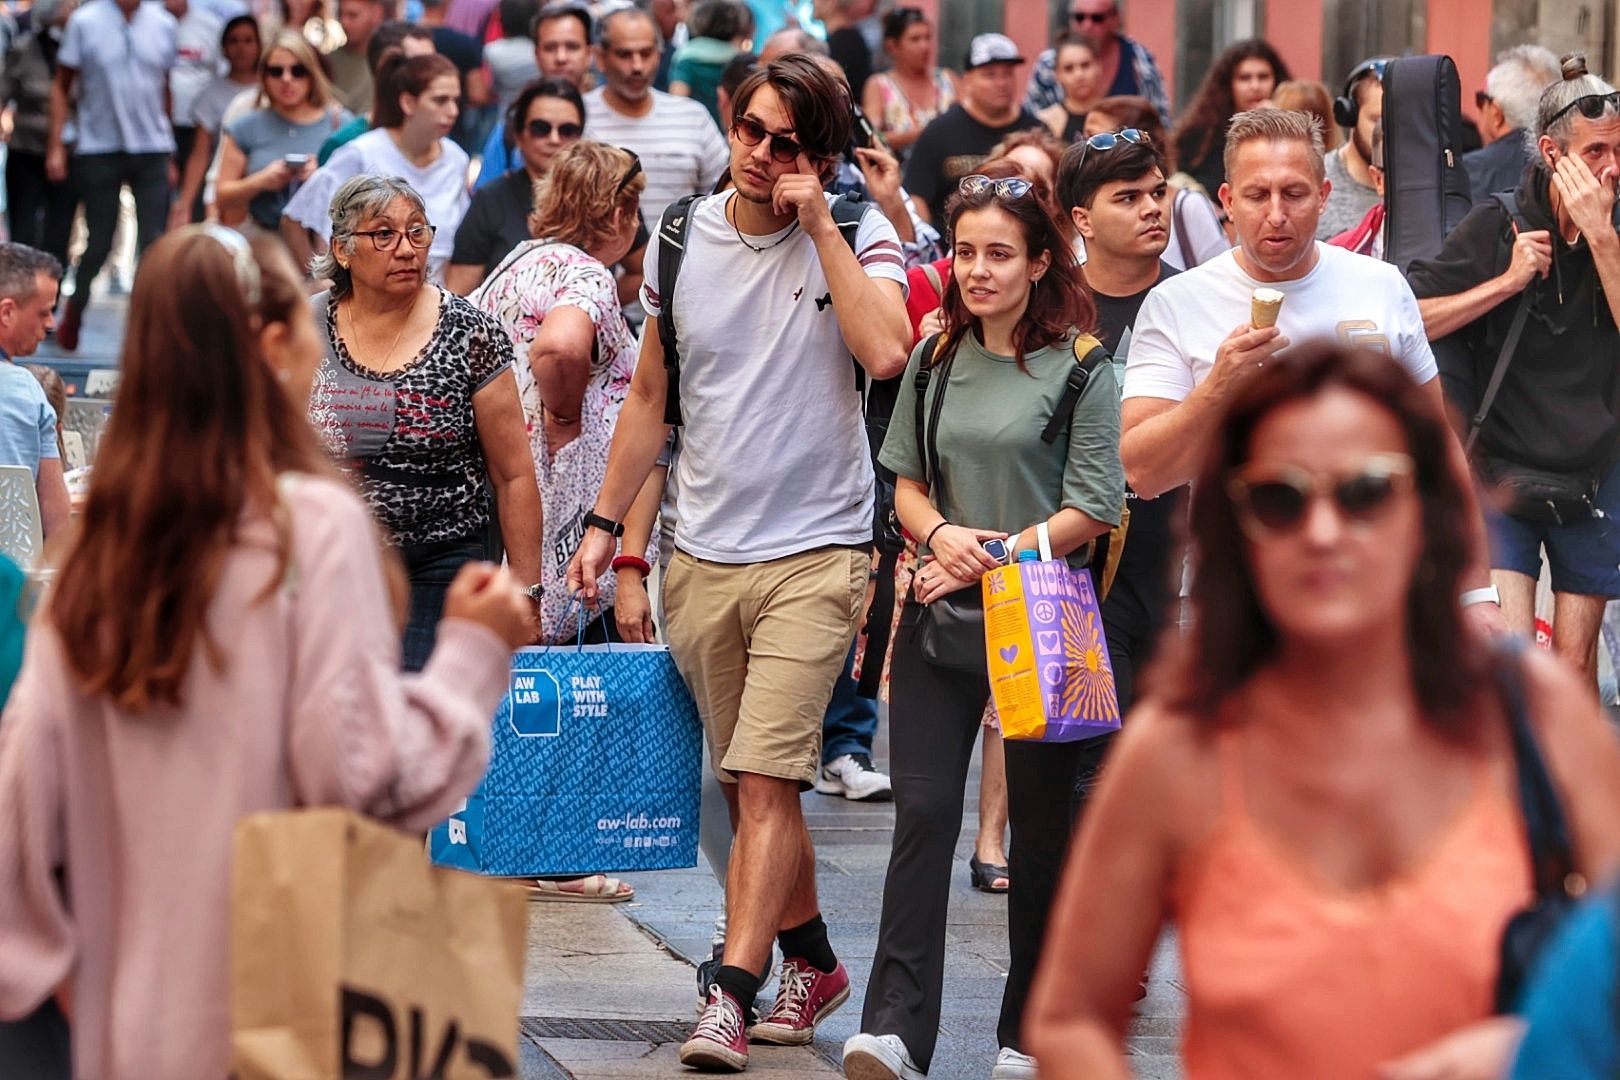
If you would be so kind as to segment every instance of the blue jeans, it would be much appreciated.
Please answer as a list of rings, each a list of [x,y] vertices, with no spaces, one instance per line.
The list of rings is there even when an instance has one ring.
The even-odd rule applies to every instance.
[[[859,696],[853,671],[856,649],[853,641],[843,669],[836,681],[823,723],[823,743],[821,761],[825,764],[845,754],[860,754],[871,755],[878,722],[876,700]]]
[[[401,551],[409,579],[410,608],[402,643],[404,671],[421,672],[431,655],[436,641],[436,630],[443,613],[446,591],[463,564],[486,557],[485,541],[480,537],[417,545],[405,545]]]

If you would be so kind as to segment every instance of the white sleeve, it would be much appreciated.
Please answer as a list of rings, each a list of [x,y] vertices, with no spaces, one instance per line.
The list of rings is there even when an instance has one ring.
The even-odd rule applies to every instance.
[[[1173,306],[1161,285],[1152,290],[1145,299],[1133,327],[1122,392],[1122,398],[1147,397],[1165,399],[1178,402],[1184,400],[1194,388],[1193,366],[1178,344],[1180,338],[1174,317]]]
[[[1393,267],[1389,267],[1392,286],[1397,292],[1394,306],[1395,328],[1390,345],[1393,356],[1421,387],[1438,376],[1438,366],[1424,326],[1416,298],[1406,280]]]
[[[874,208],[863,215],[856,233],[855,250],[862,269],[869,277],[897,281],[905,292],[907,288],[905,257],[894,226],[885,215]]]
[[[647,315],[655,318],[661,315],[663,302],[658,290],[658,250],[660,241],[659,231],[662,221],[652,223],[648,241],[643,252],[644,278],[639,294],[640,303]]]
[[[83,56],[84,18],[70,16],[65,28],[62,42],[57,53],[57,64],[77,71],[82,66]]]
[[[1218,212],[1213,202],[1207,196],[1188,190],[1182,198],[1182,212],[1179,225],[1185,227],[1188,244],[1193,253],[1197,265],[1202,265],[1230,249],[1231,245],[1221,225]]]

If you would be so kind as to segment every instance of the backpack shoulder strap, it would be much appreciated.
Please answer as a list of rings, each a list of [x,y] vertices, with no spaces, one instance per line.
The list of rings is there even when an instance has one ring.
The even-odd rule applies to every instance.
[[[1101,363],[1110,362],[1110,354],[1095,337],[1089,334],[1081,334],[1074,339],[1073,347],[1076,363],[1069,373],[1065,388],[1053,413],[1047,422],[1040,437],[1044,443],[1053,444],[1067,426],[1078,403],[1087,388],[1092,374]]]
[[[937,296],[943,298],[945,287],[941,274],[932,262],[921,263],[920,269],[924,277]]]
[[[830,211],[839,230],[852,252],[858,254],[857,239],[860,224],[871,206],[864,198],[860,192],[844,192],[836,197],[830,205]]]
[[[699,195],[683,196],[665,208],[658,227],[659,250],[656,271],[657,290],[661,308],[658,323],[659,338],[663,348],[667,384],[664,423],[678,427],[682,421],[680,393],[680,360],[673,303],[676,283],[684,256],[691,225],[691,212]]]

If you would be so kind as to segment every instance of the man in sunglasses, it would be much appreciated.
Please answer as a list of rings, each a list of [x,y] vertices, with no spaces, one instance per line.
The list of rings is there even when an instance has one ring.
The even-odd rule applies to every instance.
[[[1098,41],[1100,85],[1108,87],[1102,96],[1133,95],[1144,97],[1152,103],[1168,129],[1172,114],[1163,77],[1152,54],[1145,46],[1121,33],[1122,19],[1117,0],[1071,0],[1069,7],[1069,28]],[[1064,101],[1064,93],[1056,77],[1056,49],[1050,47],[1040,54],[1031,75],[1024,105],[1034,113]]]
[[[1534,125],[1540,95],[1550,85],[1562,80],[1557,56],[1541,45],[1523,44],[1500,53],[1485,79],[1485,88],[1475,94],[1478,127],[1485,146],[1464,154],[1461,160],[1469,178],[1474,205],[1488,201],[1494,192],[1515,190],[1530,159],[1525,133]]]
[[[1453,401],[1464,417],[1479,418],[1473,461],[1484,483],[1500,487],[1503,509],[1488,511],[1492,573],[1509,626],[1528,635],[1533,629],[1535,588],[1546,553],[1555,597],[1553,648],[1596,680],[1596,644],[1606,600],[1620,595],[1620,478],[1614,471],[1620,448],[1620,333],[1620,245],[1614,213],[1620,165],[1620,93],[1585,69],[1583,56],[1564,57],[1564,78],[1541,93],[1533,128],[1537,156],[1512,195],[1496,195],[1479,205],[1451,232],[1436,258],[1414,262],[1408,272]],[[1538,498],[1517,497],[1529,469],[1541,479]]]
[[[996,145],[1009,135],[1028,129],[1044,129],[1045,124],[1018,102],[1017,69],[1025,60],[1014,42],[1002,34],[980,34],[971,40],[964,62],[959,101],[929,123],[913,145],[904,174],[904,187],[909,191],[920,216],[929,223],[944,221],[944,204],[963,177],[974,173]]]
[[[807,56],[772,61],[739,85],[729,146],[732,190],[694,201],[667,228],[684,230],[682,270],[671,295],[659,295],[657,275],[649,273],[641,298],[651,321],[610,452],[607,475],[568,578],[591,601],[595,581],[613,559],[619,525],[667,441],[666,405],[678,401],[683,443],[677,460],[675,554],[665,578],[665,625],[672,652],[704,719],[713,763],[737,827],[727,883],[727,931],[722,964],[708,987],[703,1015],[680,1055],[687,1067],[735,1070],[747,1066],[749,1041],[808,1044],[819,1021],[848,999],[848,976],[829,943],[816,895],[814,854],[799,802],[818,774],[823,716],[865,604],[874,507],[873,479],[852,355],[867,377],[888,379],[902,372],[911,344],[900,245],[884,215],[868,209],[855,224],[853,246],[841,235],[823,185],[850,139],[852,105],[846,88]],[[785,955],[776,1005],[755,1024],[750,1014],[776,941]],[[672,330],[680,365],[671,375],[661,334]],[[656,267],[664,239],[662,226],[648,247],[646,265]]]
[[[1202,465],[1203,449],[1233,396],[1266,363],[1291,344],[1325,338],[1382,351],[1401,364],[1429,396],[1438,416],[1446,409],[1435,361],[1413,291],[1392,265],[1314,240],[1329,191],[1319,121],[1305,112],[1264,108],[1238,113],[1229,124],[1225,156],[1227,180],[1218,193],[1238,235],[1235,249],[1160,284],[1149,293],[1137,317],[1123,385],[1121,454],[1129,483],[1142,497],[1151,498],[1191,481]],[[1485,562],[1482,530],[1471,537],[1477,560],[1462,598],[1481,627],[1502,626]],[[1255,292],[1262,289],[1283,294],[1275,326],[1253,326],[1252,307]],[[1453,445],[1453,461],[1460,475],[1468,470],[1460,445]]]

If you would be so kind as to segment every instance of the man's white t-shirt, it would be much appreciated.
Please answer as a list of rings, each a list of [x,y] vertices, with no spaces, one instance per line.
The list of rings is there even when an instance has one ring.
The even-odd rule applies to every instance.
[[[362,174],[403,177],[423,199],[429,223],[437,229],[428,257],[429,277],[442,283],[442,272],[453,249],[455,233],[470,204],[467,153],[449,139],[440,139],[441,154],[424,168],[406,158],[385,129],[372,129],[339,148],[294,194],[282,213],[330,241],[330,202],[345,181]]]
[[[1293,347],[1311,340],[1333,339],[1341,344],[1379,349],[1398,361],[1421,386],[1437,376],[1437,367],[1414,295],[1405,279],[1393,265],[1317,242],[1318,264],[1301,279],[1281,282],[1259,282],[1240,269],[1235,250],[1162,282],[1148,294],[1135,321],[1122,396],[1184,400],[1212,369],[1218,347],[1235,328],[1249,323],[1252,290],[1261,287],[1273,288],[1285,295],[1277,325]]]
[[[628,117],[614,110],[605,100],[605,86],[585,94],[585,138],[630,150],[639,157],[647,181],[639,205],[648,229],[655,232],[666,204],[689,194],[711,192],[729,165],[729,147],[712,117],[698,101],[653,90],[651,110],[642,117]]]
[[[795,223],[779,233],[746,238],[759,252],[746,246],[726,217],[727,192],[695,202],[690,235],[672,300],[680,352],[681,450],[676,462],[677,547],[698,558],[728,564],[763,562],[831,545],[867,546],[872,542],[873,476],[855,368],[831,304],[829,286],[813,243]],[[868,277],[906,283],[898,235],[883,214],[872,209],[862,217],[854,248]],[[658,237],[655,232],[646,249],[642,303],[651,317],[662,316],[665,300],[657,293]]]

